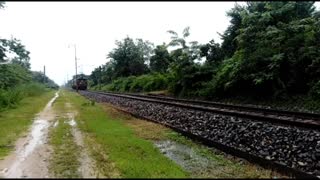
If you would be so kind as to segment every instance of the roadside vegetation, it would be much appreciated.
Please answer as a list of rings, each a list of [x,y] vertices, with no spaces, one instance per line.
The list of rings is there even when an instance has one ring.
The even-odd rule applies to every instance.
[[[216,43],[213,39],[204,44],[189,40],[190,28],[186,28],[180,33],[170,30],[171,43],[154,46],[152,42],[127,37],[120,41],[116,41],[116,47],[108,55],[106,63],[96,68],[89,76],[89,84],[91,89],[96,90],[127,92],[167,91],[171,95],[179,97],[204,99],[229,102],[230,98],[242,103],[244,99],[247,103],[262,104],[267,101],[270,106],[282,106],[296,110],[300,108],[318,112],[320,108],[320,95],[320,61],[319,57],[320,51],[320,12],[316,10],[313,1],[302,2],[298,1],[272,1],[270,2],[248,2],[243,6],[237,5],[226,13],[230,19],[230,26],[220,35],[223,43]],[[291,102],[285,104],[281,102]]]
[[[80,151],[79,147],[76,145],[74,136],[73,136],[71,124],[67,123],[70,121],[70,117],[68,117],[68,113],[71,113],[71,109],[66,106],[67,100],[63,92],[61,92],[54,105],[54,110],[57,114],[57,118],[55,124],[56,124],[51,130],[49,134],[49,143],[53,148],[53,152],[50,158],[49,170],[52,174],[52,177],[63,178],[81,178],[81,172],[78,171],[80,164],[79,157]]]
[[[55,83],[42,73],[38,72],[31,71],[30,68],[28,52],[18,39],[14,39],[8,40],[4,39],[0,39],[0,112],[4,110],[16,107],[23,98],[29,97],[33,97],[38,96],[47,91],[51,89],[57,89],[58,87]],[[7,58],[7,54],[16,55],[12,58]]]
[[[47,89],[58,89],[58,85],[56,84],[50,79],[41,72],[33,71],[30,70],[30,59],[29,55],[30,53],[22,43],[21,41],[13,37],[9,39],[0,38],[0,112],[4,110],[16,107],[22,99],[26,97],[37,96],[47,91]],[[5,2],[1,1],[0,4],[0,10],[5,8]]]
[[[21,100],[18,107],[9,109],[0,113],[0,159],[7,155],[10,151],[14,150],[14,143],[20,136],[24,134],[30,125],[31,125],[36,114],[42,110],[43,108],[54,95],[54,91],[47,91],[40,95],[31,97],[27,97]]]
[[[50,143],[53,147],[54,152],[51,158],[51,162],[50,167],[49,167],[53,174],[53,177],[62,178],[78,178],[80,177],[80,173],[78,170],[80,163],[78,159],[79,150],[74,141],[74,138],[71,132],[71,126],[64,121],[67,119],[59,119],[58,121],[58,125],[53,130],[52,128]]]

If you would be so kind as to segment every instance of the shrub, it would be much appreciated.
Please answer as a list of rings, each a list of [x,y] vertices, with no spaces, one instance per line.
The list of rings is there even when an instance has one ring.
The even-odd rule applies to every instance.
[[[40,95],[45,92],[46,92],[46,89],[44,85],[37,83],[32,83],[28,84],[24,84],[14,87],[10,89],[4,90],[6,89],[0,89],[0,110],[3,110],[9,108],[15,107],[23,98],[27,97],[31,97]]]
[[[110,84],[108,84],[102,87],[102,90],[106,91],[127,92],[144,92],[160,90],[167,89],[168,87],[168,75],[164,75],[159,73],[151,73],[153,74],[149,74],[138,76],[132,76],[124,78],[119,78],[115,80]]]
[[[317,99],[320,99],[320,79],[318,82],[313,85],[309,92],[310,97]]]

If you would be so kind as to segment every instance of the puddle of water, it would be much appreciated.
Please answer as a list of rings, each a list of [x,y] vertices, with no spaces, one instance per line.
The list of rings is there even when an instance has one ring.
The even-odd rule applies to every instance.
[[[52,107],[53,102],[57,99],[56,98],[60,97],[59,96],[59,93],[60,89],[57,93],[56,91],[54,98],[51,99],[46,106],[45,110],[46,109],[50,107]]]
[[[59,121],[56,121],[53,126],[56,127],[59,123]]]
[[[72,126],[76,126],[76,121],[73,119],[67,122],[67,123]]]
[[[200,155],[196,152],[190,147],[173,141],[167,140],[163,141],[157,141],[154,143],[156,147],[158,147],[161,152],[170,159],[185,169],[185,170],[194,174],[200,174],[204,173],[209,170],[216,167],[217,163],[205,157]]]
[[[34,150],[37,145],[43,144],[44,140],[43,135],[44,137],[44,129],[48,127],[49,123],[47,120],[45,120],[39,119],[41,120],[36,120],[32,129],[31,135],[31,139],[22,151],[22,152],[18,154],[22,155],[20,156],[24,158],[27,156]]]
[[[19,166],[26,158],[29,154],[33,152],[36,147],[44,142],[44,138],[43,138],[45,130],[49,125],[48,121],[44,120],[36,120],[33,125],[31,134],[31,138],[25,146],[18,152],[17,153],[18,161],[15,161],[13,165],[10,168],[7,173],[7,177],[9,178],[13,177],[17,177],[17,175],[22,173],[20,168],[19,167]]]

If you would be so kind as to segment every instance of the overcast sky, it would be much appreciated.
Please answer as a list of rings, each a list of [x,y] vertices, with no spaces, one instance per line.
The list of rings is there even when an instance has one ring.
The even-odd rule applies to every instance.
[[[31,69],[37,71],[43,71],[43,66],[46,65],[46,75],[60,85],[64,83],[67,77],[71,78],[75,73],[74,50],[72,46],[68,48],[69,45],[76,44],[78,61],[78,73],[90,74],[94,68],[106,62],[106,56],[112,49],[116,47],[115,40],[121,40],[127,36],[134,38],[140,38],[151,41],[156,45],[169,42],[170,36],[166,30],[174,30],[180,34],[185,27],[190,26],[190,35],[188,39],[192,41],[196,40],[200,43],[206,43],[213,39],[217,42],[221,42],[217,32],[223,33],[229,24],[229,19],[226,15],[226,12],[233,7],[235,2],[6,2],[6,7],[0,11],[0,20],[1,24],[0,33],[0,38],[5,38],[9,39],[11,36],[20,39],[30,53],[30,57]],[[320,2],[316,2],[316,6],[319,7]],[[238,2],[240,5],[244,2]]]

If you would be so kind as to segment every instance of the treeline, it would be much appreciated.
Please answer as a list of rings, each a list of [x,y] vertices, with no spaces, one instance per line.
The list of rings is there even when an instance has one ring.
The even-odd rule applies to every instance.
[[[231,18],[230,24],[224,33],[220,35],[223,41],[219,44],[212,40],[205,44],[200,44],[195,41],[186,41],[190,34],[189,27],[185,28],[181,35],[171,30],[167,31],[172,35],[170,43],[156,46],[149,42],[141,39],[134,39],[127,37],[121,41],[116,41],[116,48],[107,55],[110,61],[91,72],[89,84],[92,89],[100,89],[110,91],[125,91],[136,92],[162,90],[167,90],[176,96],[191,97],[203,97],[209,99],[216,97],[247,96],[266,97],[281,97],[299,94],[304,94],[316,99],[320,99],[320,12],[315,10],[314,2],[304,1],[299,2],[279,1],[267,2],[249,2],[244,6],[237,5],[226,13]],[[176,47],[176,49],[169,52],[167,47]]]
[[[30,70],[30,58],[29,56],[30,52],[26,50],[25,46],[17,39],[14,38],[10,39],[0,39],[0,111],[9,108],[16,106],[24,97],[41,95],[41,93],[45,92],[47,88],[58,88],[58,85],[42,73]],[[5,2],[0,2],[0,9],[4,7]]]

